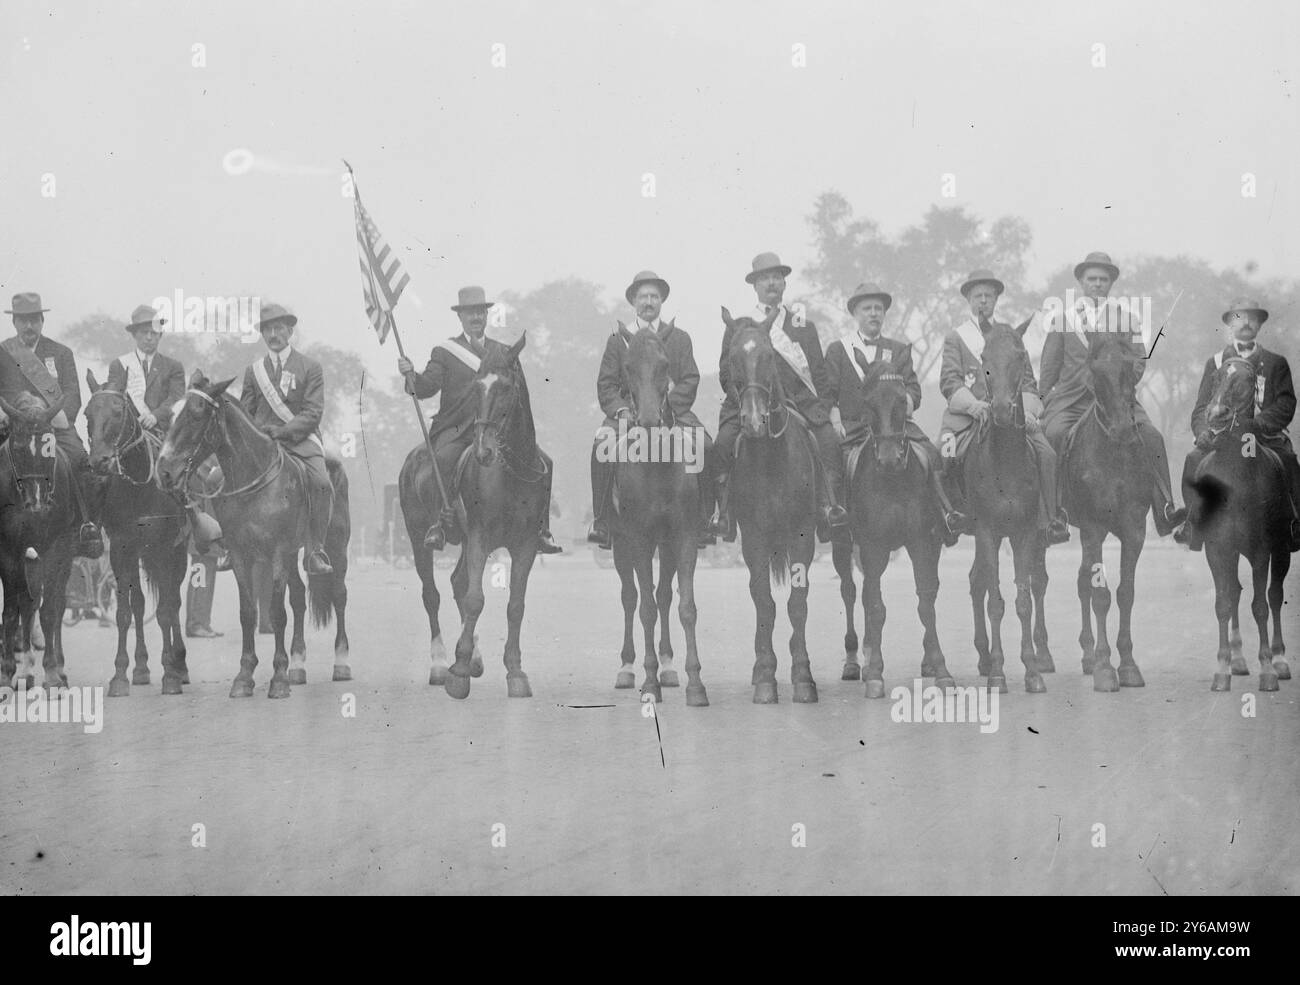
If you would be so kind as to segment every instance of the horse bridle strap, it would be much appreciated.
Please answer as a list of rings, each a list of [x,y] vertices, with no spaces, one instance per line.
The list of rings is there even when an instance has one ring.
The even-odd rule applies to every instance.
[[[286,456],[283,446],[278,442],[274,442],[277,453],[275,460],[270,463],[265,470],[251,481],[233,490],[225,490],[226,475],[223,469],[221,483],[217,489],[209,493],[205,493],[202,498],[214,500],[242,495],[256,491],[275,479],[283,468]],[[182,475],[187,481],[195,466],[195,458],[205,442],[207,431],[215,423],[220,424],[221,420],[220,412],[221,404],[211,396],[199,389],[191,388],[186,393],[197,395],[208,403],[217,411],[205,425],[203,435],[188,460]]]
[[[140,422],[138,413],[127,413],[128,418],[134,423],[135,435],[124,445],[120,444],[122,435],[118,434],[118,442],[114,447],[111,463],[116,469],[116,474],[136,486],[144,486],[152,483],[156,475],[157,453],[159,446],[152,441]],[[136,480],[126,472],[121,459],[140,444],[145,446],[149,461],[149,469],[145,480]],[[136,407],[124,392],[102,388],[91,397],[101,394],[114,395],[121,399],[124,405],[134,411]]]

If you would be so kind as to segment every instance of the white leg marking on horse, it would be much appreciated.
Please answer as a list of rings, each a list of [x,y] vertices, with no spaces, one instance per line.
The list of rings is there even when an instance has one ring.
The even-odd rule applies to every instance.
[[[432,664],[436,667],[448,667],[448,659],[447,652],[443,643],[441,634],[431,640],[430,655]]]

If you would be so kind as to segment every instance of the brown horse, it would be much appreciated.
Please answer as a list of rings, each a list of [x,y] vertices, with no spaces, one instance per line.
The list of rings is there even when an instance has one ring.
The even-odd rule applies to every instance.
[[[1248,359],[1227,358],[1214,376],[1207,417],[1213,441],[1212,450],[1199,465],[1193,484],[1199,499],[1195,520],[1204,531],[1205,553],[1215,584],[1215,611],[1219,626],[1218,669],[1213,679],[1212,691],[1230,691],[1232,674],[1246,674],[1249,670],[1239,653],[1234,655],[1228,625],[1236,619],[1242,590],[1238,577],[1239,557],[1245,556],[1251,567],[1253,584],[1251,608],[1259,633],[1259,691],[1277,691],[1279,679],[1290,679],[1281,630],[1284,582],[1290,567],[1288,489],[1283,464],[1269,448],[1257,441],[1253,416],[1257,370]],[[1273,637],[1270,645],[1268,618],[1271,609],[1273,620]]]
[[[924,630],[921,677],[934,676],[937,688],[956,686],[938,640],[935,605],[939,587],[938,565],[942,546],[943,515],[922,461],[913,454],[907,432],[907,397],[900,369],[888,361],[871,363],[863,382],[867,389],[865,435],[849,487],[851,542],[837,536],[833,541],[833,558],[845,603],[848,627],[843,680],[865,679],[865,697],[885,697],[881,643],[886,614],[880,583],[893,551],[905,547],[911,560],[918,601],[918,613]],[[852,550],[856,544],[863,570],[862,603],[865,621],[866,665],[860,672],[855,650],[856,635],[853,628],[853,583]]]
[[[537,532],[544,517],[546,497],[543,480],[548,469],[539,452],[531,419],[522,396],[526,389],[518,359],[526,340],[522,337],[506,350],[490,349],[480,364],[475,387],[469,391],[462,407],[449,409],[449,414],[473,414],[473,444],[462,459],[457,476],[443,476],[448,488],[459,492],[460,528],[465,531],[462,549],[450,581],[463,626],[456,645],[454,663],[448,666],[438,618],[440,598],[434,579],[432,551],[416,548],[414,557],[431,634],[431,685],[442,684],[452,698],[468,697],[471,679],[484,673],[475,632],[485,601],[482,578],[490,552],[503,546],[511,555],[510,584],[507,610],[508,632],[504,658],[509,697],[532,697],[529,680],[521,668],[520,634],[528,578],[537,553]],[[426,443],[410,452],[399,475],[399,498],[411,543],[417,546],[441,510]]]
[[[89,461],[92,471],[106,480],[102,521],[109,538],[110,560],[116,582],[118,640],[114,674],[107,692],[109,696],[128,696],[131,685],[148,685],[150,677],[144,631],[145,592],[141,580],[141,567],[157,600],[156,617],[162,636],[163,694],[180,694],[187,680],[186,649],[179,619],[182,586],[188,569],[187,530],[184,514],[174,498],[161,491],[155,483],[154,465],[161,441],[143,428],[136,406],[123,391],[100,386],[90,369],[86,374],[91,396],[84,407],[90,443]],[[135,669],[129,682],[126,676],[128,661],[126,640],[133,621],[135,625]]]
[[[1025,691],[1035,694],[1047,690],[1041,674],[1052,667],[1039,667],[1034,648],[1033,613],[1036,595],[1041,619],[1045,572],[1046,539],[1038,524],[1040,495],[1038,473],[1027,439],[1021,382],[1029,356],[1021,341],[1027,322],[1016,328],[996,323],[988,332],[981,361],[989,392],[990,416],[981,425],[964,457],[964,474],[968,498],[976,518],[976,556],[969,576],[980,676],[986,676],[988,687],[1007,692],[1000,624],[1006,607],[999,586],[999,549],[1004,538],[1011,542],[1017,590],[1015,608],[1021,623],[1021,658],[1025,668]],[[986,626],[984,608],[986,598],[990,628]]]
[[[699,473],[688,472],[686,458],[702,462],[703,434],[673,424],[667,399],[670,387],[668,357],[661,341],[652,331],[639,331],[632,337],[624,370],[624,391],[629,395],[633,428],[619,450],[643,449],[647,455],[618,455],[614,483],[617,510],[611,522],[613,557],[622,585],[625,631],[616,688],[629,688],[635,685],[632,623],[640,589],[640,615],[645,637],[645,681],[641,693],[662,700],[662,688],[679,686],[667,624],[675,574],[680,592],[678,612],[686,640],[687,706],[708,706],[707,694],[701,679],[697,647],[694,578],[701,521]],[[657,616],[662,618],[660,649],[656,659],[655,628]],[[657,591],[653,564],[657,552],[660,564]]]
[[[1145,541],[1147,516],[1152,504],[1152,487],[1147,475],[1149,470],[1137,423],[1138,358],[1115,335],[1093,335],[1088,364],[1094,402],[1071,435],[1064,471],[1064,488],[1068,490],[1070,522],[1080,529],[1082,556],[1076,581],[1081,614],[1082,671],[1093,676],[1094,691],[1115,692],[1121,687],[1144,687],[1144,680],[1132,654],[1131,617],[1135,594],[1135,571]],[[1118,673],[1110,661],[1111,650],[1107,640],[1107,617],[1112,597],[1102,562],[1103,544],[1108,534],[1115,536],[1121,544],[1120,580],[1114,595],[1119,607],[1119,629],[1115,644],[1120,654]],[[1097,623],[1095,640],[1092,625],[1094,615]]]
[[[253,567],[260,562],[269,566],[272,581],[271,614],[275,644],[268,698],[289,697],[291,683],[305,683],[305,642],[298,651],[304,602],[297,570],[298,555],[307,538],[306,477],[304,468],[276,441],[262,432],[226,390],[233,380],[213,384],[196,371],[165,438],[157,466],[159,485],[166,491],[183,491],[197,466],[215,453],[222,469],[222,488],[210,497],[227,547],[240,592],[240,616],[243,640],[239,671],[232,684],[230,697],[251,697],[258,658],[253,647],[258,613]],[[314,623],[325,626],[332,615],[337,619],[333,680],[350,681],[349,645],[345,627],[347,545],[350,529],[346,476],[335,462],[329,469],[335,499],[325,545],[335,573],[309,576],[310,602]],[[291,677],[284,638],[287,621],[284,605],[286,584],[295,613],[295,672]]]
[[[724,306],[721,313],[733,340],[725,356],[731,363],[730,379],[737,392],[742,427],[731,482],[731,504],[741,532],[742,550],[749,572],[749,586],[756,613],[755,660],[752,677],[754,703],[777,703],[776,658],[772,642],[776,611],[770,581],[791,582],[787,610],[793,628],[790,644],[793,700],[802,704],[818,701],[817,690],[811,671],[805,635],[809,570],[815,553],[817,511],[817,453],[811,433],[784,396],[769,335],[774,314],[760,323],[746,316],[734,320]]]

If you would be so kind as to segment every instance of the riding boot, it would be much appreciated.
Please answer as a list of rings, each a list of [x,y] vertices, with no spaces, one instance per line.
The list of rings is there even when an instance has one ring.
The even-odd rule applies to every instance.
[[[587,540],[602,549],[608,550],[612,548],[612,538],[607,517],[607,510],[614,478],[614,463],[598,460],[593,448],[591,463],[592,506],[593,520],[587,535]]]
[[[549,520],[551,513],[552,496],[551,492],[553,472],[553,463],[547,455],[539,450],[538,455],[546,469],[546,474],[541,478],[543,502],[542,506],[540,528],[538,532],[538,552],[542,554],[557,554],[562,553],[563,549],[555,540],[549,528]]]
[[[308,501],[309,517],[309,536],[305,566],[307,575],[332,575],[334,570],[323,548],[327,535],[332,509],[332,490],[328,493],[320,489],[312,490],[310,477],[305,484]]]
[[[730,512],[730,503],[729,472],[720,472],[715,478],[716,497],[718,506],[717,520],[712,524],[711,532],[719,536],[726,542],[730,543],[735,541],[737,536],[736,527]]]
[[[1169,469],[1163,439],[1153,427],[1141,427],[1140,432],[1154,478],[1154,487],[1152,501],[1153,520],[1157,534],[1162,537],[1167,536],[1186,520],[1188,510],[1177,506],[1171,486]]]
[[[78,512],[81,519],[74,545],[74,556],[97,560],[103,555],[104,545],[102,531],[97,519],[102,513],[107,484],[97,479],[90,471],[88,465],[78,469],[74,467],[73,482],[77,488]]]
[[[932,467],[928,471],[929,482],[935,494],[944,518],[945,530],[943,536],[943,545],[951,547],[957,544],[962,533],[968,532],[969,523],[965,515],[954,508],[946,493],[941,471]]]

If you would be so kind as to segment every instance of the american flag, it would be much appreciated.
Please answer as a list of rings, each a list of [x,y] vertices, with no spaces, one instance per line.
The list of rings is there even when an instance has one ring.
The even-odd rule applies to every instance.
[[[354,179],[352,187],[354,196],[356,231],[362,277],[364,303],[367,316],[382,345],[393,323],[392,312],[410,279],[403,269],[399,259],[389,246],[363,206]]]

